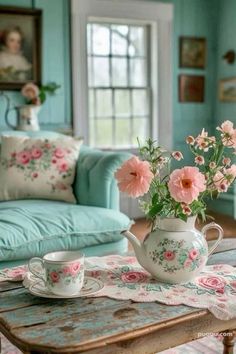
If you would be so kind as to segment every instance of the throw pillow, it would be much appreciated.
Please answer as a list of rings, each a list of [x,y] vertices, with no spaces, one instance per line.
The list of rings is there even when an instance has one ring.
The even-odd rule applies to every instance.
[[[69,137],[53,139],[38,139],[26,137],[12,136],[3,136],[1,143],[0,178],[0,201],[31,198],[36,199],[46,199],[59,200],[67,202],[76,203],[75,197],[73,194],[72,185],[74,180],[76,164],[79,154],[80,147],[83,142]]]

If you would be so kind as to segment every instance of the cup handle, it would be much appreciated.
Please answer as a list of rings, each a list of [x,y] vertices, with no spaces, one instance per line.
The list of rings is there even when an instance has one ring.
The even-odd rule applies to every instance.
[[[41,273],[34,269],[33,264],[40,263],[40,264],[43,270],[44,268],[44,263],[43,259],[42,259],[38,257],[34,257],[29,260],[28,265],[30,272],[38,278],[44,281],[45,283],[45,280]]]
[[[206,232],[210,229],[217,229],[218,231],[218,237],[214,244],[208,252],[208,256],[210,256],[217,247],[222,240],[223,238],[223,230],[221,226],[213,222],[204,226],[201,231],[206,239]]]

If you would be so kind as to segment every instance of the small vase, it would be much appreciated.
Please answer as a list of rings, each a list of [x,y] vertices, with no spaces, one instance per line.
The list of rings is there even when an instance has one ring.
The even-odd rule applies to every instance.
[[[22,105],[24,106],[17,107],[18,121],[17,127],[16,128],[17,130],[30,131],[37,131],[41,128],[39,128],[38,118],[38,114],[41,108],[41,106],[31,105]]]
[[[200,231],[195,228],[196,216],[187,218],[187,222],[177,218],[158,218],[156,230],[152,232],[147,236],[142,244],[128,231],[124,231],[124,235],[129,239],[133,246],[139,263],[157,279],[163,282],[172,283],[184,283],[193,280],[199,274],[206,264],[209,256],[214,250],[223,238],[223,231],[221,227],[215,223],[211,223],[207,225]],[[218,238],[211,249],[208,251],[208,246],[205,238],[207,230],[214,228],[218,230]]]

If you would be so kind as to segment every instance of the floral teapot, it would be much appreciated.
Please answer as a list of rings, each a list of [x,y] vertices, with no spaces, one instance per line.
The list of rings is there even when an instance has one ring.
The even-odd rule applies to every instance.
[[[147,235],[142,244],[130,231],[124,231],[123,234],[131,242],[138,260],[141,265],[156,278],[161,281],[174,284],[187,282],[192,280],[199,274],[206,264],[209,257],[221,241],[223,237],[223,230],[219,225],[213,222],[204,226],[200,233],[195,227],[196,216],[187,218],[187,222],[177,218],[158,218],[156,230]],[[206,232],[210,229],[218,229],[218,238],[212,247],[208,251],[208,246],[205,238]]]

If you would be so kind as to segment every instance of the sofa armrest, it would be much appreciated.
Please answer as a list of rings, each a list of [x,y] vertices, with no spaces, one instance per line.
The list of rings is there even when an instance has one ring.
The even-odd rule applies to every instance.
[[[130,157],[130,153],[116,152],[106,152],[90,148],[87,146],[82,146],[81,149],[79,159],[78,159],[76,175],[74,186],[74,193],[79,204],[102,207],[106,208],[119,210],[119,192],[116,181],[114,177],[114,173],[121,164]]]

